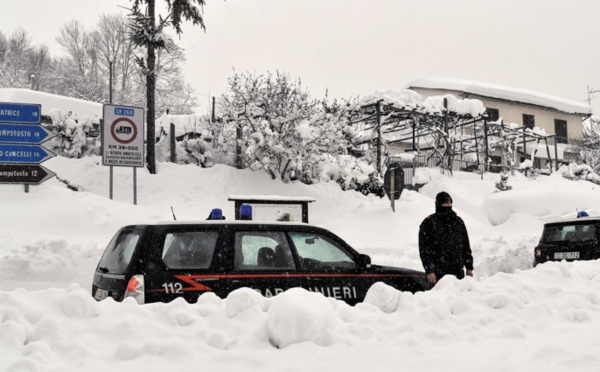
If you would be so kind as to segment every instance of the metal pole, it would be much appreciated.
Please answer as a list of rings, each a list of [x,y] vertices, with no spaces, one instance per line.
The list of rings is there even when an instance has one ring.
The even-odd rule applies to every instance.
[[[523,126],[523,146],[524,156],[526,160],[527,158],[527,148],[526,141],[527,143],[526,136],[526,128],[527,127]],[[532,163],[532,167],[533,169],[533,165]]]
[[[452,151],[450,146],[451,146],[449,139],[448,126],[448,99],[444,98],[443,102],[444,108],[444,134],[445,136],[444,141],[446,144],[446,154],[443,155],[446,157],[446,167],[450,172],[451,175],[452,173],[452,163],[450,152]]]
[[[242,169],[242,145],[241,147],[242,141],[242,130],[241,126],[238,121],[238,123],[236,127],[236,166],[238,169]]]
[[[394,213],[395,213],[395,169],[393,168],[391,169],[390,170],[390,188],[391,202],[391,206]]]
[[[112,74],[113,76],[112,67],[112,61],[110,61],[109,64],[109,104],[112,104],[113,87],[112,86]],[[111,164],[109,172],[109,197],[111,201],[113,198],[113,167]]]
[[[487,119],[484,119],[484,130],[485,148],[484,146],[485,154],[484,158],[485,164],[483,170],[484,173],[485,171],[485,170],[489,163],[489,151],[488,134],[488,130]]]
[[[109,197],[112,201],[113,197],[113,168],[112,164],[109,168]]]
[[[33,73],[30,77],[31,82],[31,86],[30,89],[33,90],[34,90],[35,84],[35,76]],[[24,184],[24,191],[25,193],[29,193],[29,184]]]
[[[558,157],[557,144],[556,137],[554,137],[554,141],[555,157],[556,161],[555,170],[558,170],[559,165],[558,167],[559,162],[558,161]]]
[[[216,121],[215,112],[215,97],[212,97],[212,106],[211,119],[211,123],[214,123]]]
[[[547,137],[544,138],[547,152],[548,160],[550,163],[550,171],[551,171],[553,166],[548,144],[547,139]]]
[[[175,126],[172,122],[170,125],[170,149],[171,151],[170,156],[170,160],[173,164],[177,162],[176,153],[176,145],[175,130]]]
[[[137,205],[137,167],[133,167],[133,201],[134,205]]]
[[[412,176],[414,180],[414,178],[416,170],[416,158],[419,154],[416,148],[416,137],[415,139],[416,122],[417,118],[414,118],[413,121],[412,129],[413,129],[412,134],[412,138],[413,158],[413,171]],[[415,154],[416,151],[416,156]]]
[[[480,161],[480,157],[478,148],[478,144],[477,137],[478,139],[477,132],[477,126],[475,121],[474,124],[474,132],[473,130],[474,135],[475,147],[476,147],[475,151],[476,155],[476,160],[479,168],[480,166],[481,168]],[[483,179],[483,173],[482,169],[479,169],[481,177],[482,181]]]
[[[112,99],[113,91],[113,62],[111,61],[109,61],[109,103],[112,104],[113,98]]]
[[[381,173],[381,108],[380,106],[381,102],[379,100],[376,104],[377,129],[377,155],[376,159],[377,163],[376,169],[380,175]]]

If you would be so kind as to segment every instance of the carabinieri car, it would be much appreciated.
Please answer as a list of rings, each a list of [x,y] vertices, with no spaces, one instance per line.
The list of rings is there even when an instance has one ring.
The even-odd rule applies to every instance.
[[[533,266],[549,261],[558,261],[565,260],[569,261],[580,260],[592,260],[600,258],[600,218],[596,217],[582,217],[579,218],[547,223],[544,226],[543,232],[539,243],[534,249],[534,259]]]
[[[325,229],[304,223],[281,222],[233,221],[211,221],[197,222],[171,222],[148,225],[134,225],[121,228],[108,245],[98,265],[94,276],[92,294],[98,301],[110,297],[118,301],[131,296],[139,303],[168,302],[178,297],[182,297],[189,302],[195,302],[200,294],[210,291],[223,298],[233,290],[243,287],[251,287],[268,298],[293,287],[300,287],[342,300],[352,305],[362,301],[371,285],[380,281],[403,291],[417,292],[430,289],[423,272],[406,269],[373,265],[369,256],[359,253],[333,233]]]

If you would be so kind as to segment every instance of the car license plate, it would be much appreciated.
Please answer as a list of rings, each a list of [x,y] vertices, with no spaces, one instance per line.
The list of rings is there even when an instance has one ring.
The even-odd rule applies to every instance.
[[[558,252],[554,253],[554,259],[558,260],[565,259],[579,259],[580,256],[580,252]]]
[[[108,297],[109,292],[105,290],[98,288],[95,293],[94,298],[97,300],[102,300]]]

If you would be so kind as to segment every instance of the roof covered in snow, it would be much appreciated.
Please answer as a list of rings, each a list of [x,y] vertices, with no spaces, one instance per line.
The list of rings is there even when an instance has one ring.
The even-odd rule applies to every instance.
[[[103,108],[103,104],[99,103],[47,93],[28,89],[6,88],[0,88],[0,102],[31,104],[41,104],[42,115],[52,116],[59,115],[66,115],[70,112],[73,117],[81,119],[88,117],[94,122],[98,122],[102,116]]]
[[[440,78],[428,77],[415,79],[408,84],[407,88],[422,88],[460,91],[481,96],[535,105],[555,109],[567,113],[587,115],[591,115],[591,106],[575,101],[568,100],[547,94],[528,90],[508,87],[492,84],[467,80],[447,78]]]
[[[447,94],[439,96],[424,97],[416,92],[406,89],[401,90],[389,90],[383,91],[379,90],[370,95],[363,97],[360,101],[360,105],[369,105],[380,101],[386,104],[391,104],[402,109],[431,114],[442,114],[446,109],[444,105],[444,99],[446,99],[448,110],[461,115],[470,115],[474,117],[479,116],[485,113],[485,107],[481,101],[476,99],[459,99],[451,94]]]

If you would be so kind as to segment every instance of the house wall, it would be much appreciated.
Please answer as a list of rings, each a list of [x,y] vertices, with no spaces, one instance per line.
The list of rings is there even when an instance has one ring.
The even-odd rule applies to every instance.
[[[545,130],[546,134],[551,135],[555,134],[554,120],[558,119],[567,121],[567,133],[570,143],[572,139],[582,139],[582,114],[567,114],[554,109],[522,103],[513,102],[470,94],[467,94],[461,91],[453,91],[447,90],[411,87],[410,89],[420,94],[425,97],[452,94],[459,98],[479,99],[486,108],[493,108],[499,110],[499,116],[507,123],[512,123],[523,124],[523,114],[534,115],[535,126]]]

